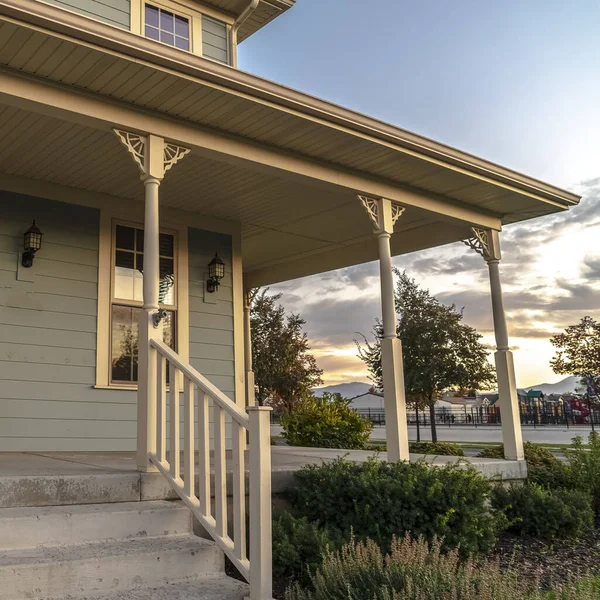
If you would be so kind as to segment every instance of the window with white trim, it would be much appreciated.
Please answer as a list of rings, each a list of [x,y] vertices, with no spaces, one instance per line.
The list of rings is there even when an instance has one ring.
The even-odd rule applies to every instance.
[[[145,12],[144,20],[145,24],[145,37],[170,45],[183,50],[190,51],[190,20],[185,17],[151,4],[145,4],[144,10]]]
[[[110,380],[111,384],[136,384],[138,377],[138,343],[139,321],[143,303],[144,231],[142,227],[114,222],[113,227],[112,243],[111,293]],[[174,234],[169,232],[161,232],[159,241],[160,261],[159,306],[167,310],[168,318],[162,321],[163,337],[166,344],[175,349],[176,339],[177,292],[176,255],[176,239]]]

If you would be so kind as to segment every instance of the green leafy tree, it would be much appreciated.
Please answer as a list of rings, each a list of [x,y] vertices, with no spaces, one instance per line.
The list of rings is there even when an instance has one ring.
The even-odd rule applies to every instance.
[[[299,315],[287,314],[283,306],[278,303],[282,294],[268,295],[268,289],[254,295],[251,308],[251,326],[253,361],[255,377],[257,402],[261,405],[269,404],[279,409],[290,411],[305,397],[311,394],[311,389],[322,384],[322,370],[318,368],[314,356],[309,353],[310,349],[306,333],[302,330],[305,322]]]
[[[592,397],[597,398],[600,391],[600,324],[589,316],[584,316],[578,324],[567,327],[564,332],[553,336],[550,341],[557,349],[555,356],[550,360],[550,365],[555,373],[580,377],[586,389],[586,395],[592,429],[595,429],[591,411],[592,405]]]
[[[435,404],[445,391],[458,387],[478,389],[488,389],[495,381],[494,369],[488,360],[489,351],[481,342],[481,335],[473,328],[463,323],[463,314],[454,305],[448,306],[442,304],[403,272],[396,270],[397,282],[395,300],[398,317],[397,336],[401,339],[403,352],[405,389],[408,400],[416,398],[430,409],[432,441],[437,442],[435,419]],[[369,343],[365,338],[365,346],[357,344],[360,357],[368,367],[373,381],[378,388],[383,389],[381,355],[382,323],[377,319],[374,329],[375,343]]]

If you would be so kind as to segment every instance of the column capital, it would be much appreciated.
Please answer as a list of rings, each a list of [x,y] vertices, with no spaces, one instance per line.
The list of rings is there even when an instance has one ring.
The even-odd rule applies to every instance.
[[[163,138],[151,134],[146,136],[132,132],[116,129],[112,129],[130,154],[140,170],[142,180],[153,179],[161,181],[167,172],[180,160],[189,153],[190,149],[167,142]]]
[[[487,263],[494,262],[499,262],[501,258],[500,244],[499,239],[499,232],[494,230],[482,229],[475,227],[471,227],[472,237],[462,241],[463,243],[482,256]]]
[[[381,198],[373,198],[365,195],[357,194],[357,197],[365,209],[374,226],[374,232],[377,236],[386,234],[390,236],[393,234],[394,226],[396,222],[404,212],[405,208],[387,199]]]

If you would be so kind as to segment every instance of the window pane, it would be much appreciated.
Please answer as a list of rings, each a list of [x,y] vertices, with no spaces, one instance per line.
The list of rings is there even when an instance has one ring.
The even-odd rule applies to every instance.
[[[174,16],[172,13],[162,10],[160,12],[160,24],[161,34],[163,30],[164,31],[174,33]]]
[[[175,33],[176,35],[184,38],[189,39],[189,30],[188,19],[175,15]]]
[[[146,37],[154,40],[159,41],[159,30],[148,26],[146,26],[145,33]]]
[[[118,225],[116,227],[116,247],[120,249],[125,249],[134,250],[134,238],[135,232],[134,228]]]
[[[131,252],[116,251],[116,262],[114,274],[114,297],[129,300],[142,300],[142,289],[143,277],[141,272],[134,267],[135,254]]]
[[[174,291],[175,289],[174,262],[172,259],[167,259],[161,258],[160,263],[159,299],[159,304],[172,305],[175,303]]]
[[[158,24],[159,18],[158,19],[159,9],[153,6],[147,4],[145,10],[145,21],[147,25],[158,28]]]
[[[160,35],[160,41],[164,43],[169,45],[174,46],[174,37],[172,33],[168,33],[161,30]]]
[[[175,46],[180,49],[184,50],[189,51],[189,41],[186,39],[178,37],[176,37],[175,40]]]
[[[135,230],[136,238],[136,250],[140,252],[144,252],[144,230],[138,229]]]
[[[112,365],[111,380],[122,382],[133,382],[137,381],[138,340],[138,333],[139,329],[138,322],[140,309],[113,305],[112,310],[112,340],[111,355]]]
[[[111,381],[133,383],[138,381],[139,321],[141,309],[116,305],[112,305],[112,314]],[[172,310],[162,322],[163,332],[163,342],[175,350],[176,336],[176,315]]]
[[[159,252],[161,256],[172,257],[174,256],[174,238],[172,235],[166,234],[161,233],[159,239]]]

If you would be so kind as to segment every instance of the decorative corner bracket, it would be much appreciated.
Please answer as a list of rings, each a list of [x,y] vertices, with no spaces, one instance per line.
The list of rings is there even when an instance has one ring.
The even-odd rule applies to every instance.
[[[138,166],[143,178],[149,176],[162,179],[166,173],[185,156],[190,152],[190,149],[166,142],[161,138],[154,136],[144,136],[134,133],[122,130],[114,129],[115,133],[131,155],[135,162]],[[162,162],[159,155],[157,157],[153,150],[160,150],[160,145],[157,149],[155,140],[162,144]],[[158,159],[158,165],[151,158],[151,154]],[[153,140],[151,145],[149,137]]]
[[[188,154],[191,150],[187,148],[175,145],[176,144],[164,143],[164,170],[165,174],[169,170],[179,161]]]
[[[373,224],[375,233],[385,233],[392,234],[394,225],[403,213],[406,208],[382,198],[378,199],[359,194],[358,193],[357,197],[361,202]]]
[[[116,129],[112,129],[131,155],[141,171],[142,175],[146,174],[145,166],[146,144],[146,138],[138,134]]]
[[[495,261],[499,261],[501,257],[500,252],[498,232],[494,231],[471,227],[472,237],[462,241],[463,243],[483,257],[486,262]]]

